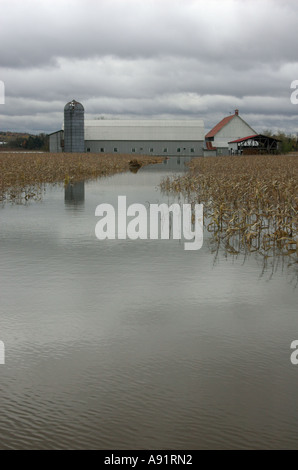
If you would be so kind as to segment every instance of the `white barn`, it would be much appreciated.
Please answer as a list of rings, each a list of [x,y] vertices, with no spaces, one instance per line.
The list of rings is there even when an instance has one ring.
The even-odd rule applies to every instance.
[[[257,132],[239,116],[239,111],[235,109],[235,114],[224,118],[210,131],[206,134],[205,139],[204,156],[223,155],[228,155],[232,152],[232,147],[229,142],[249,136],[257,134]]]
[[[85,149],[87,152],[124,153],[148,154],[157,155],[203,155],[204,135],[204,124],[202,120],[85,120]]]

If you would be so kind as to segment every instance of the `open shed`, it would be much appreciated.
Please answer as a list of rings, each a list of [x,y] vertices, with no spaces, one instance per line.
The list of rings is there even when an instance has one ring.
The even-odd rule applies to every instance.
[[[272,137],[259,134],[249,136],[245,137],[235,140],[229,142],[229,148],[230,154],[244,154],[248,155],[255,154],[274,154],[278,153],[280,140]]]

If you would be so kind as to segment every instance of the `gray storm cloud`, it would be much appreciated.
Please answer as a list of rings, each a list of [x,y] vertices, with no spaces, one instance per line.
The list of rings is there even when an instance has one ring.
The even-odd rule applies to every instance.
[[[296,132],[296,117],[298,109],[290,101],[290,83],[298,78],[297,35],[298,5],[296,1],[254,0],[247,2],[240,0],[213,0],[209,1],[191,0],[63,0],[59,1],[19,0],[1,1],[0,36],[1,51],[0,78],[5,84],[6,102],[0,108],[1,129],[51,132],[61,127],[63,104],[73,97],[84,103],[87,116],[91,118],[99,115],[126,117],[200,117],[204,119],[207,130],[236,107],[252,126],[260,130],[267,128]]]

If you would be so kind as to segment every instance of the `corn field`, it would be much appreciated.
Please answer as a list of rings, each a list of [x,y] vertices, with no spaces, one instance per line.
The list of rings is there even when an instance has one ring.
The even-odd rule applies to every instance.
[[[180,194],[193,204],[204,203],[204,224],[207,230],[213,234],[214,240],[224,246],[229,253],[237,254],[242,250],[257,251],[269,256],[272,251],[292,256],[297,260],[298,251],[297,244],[298,210],[298,156],[290,156],[284,155],[278,156],[269,155],[265,156],[244,156],[200,158],[192,160],[190,164],[189,171],[185,176],[165,178],[160,185],[164,192]]]
[[[47,183],[67,183],[98,178],[129,170],[130,168],[131,155],[123,155],[73,154],[57,153],[59,154],[46,153],[42,154],[34,153],[0,153],[0,202],[8,201],[20,203],[32,199],[40,199],[43,187]],[[140,167],[146,165],[161,162],[163,158],[153,158],[149,156],[138,156],[138,163]]]

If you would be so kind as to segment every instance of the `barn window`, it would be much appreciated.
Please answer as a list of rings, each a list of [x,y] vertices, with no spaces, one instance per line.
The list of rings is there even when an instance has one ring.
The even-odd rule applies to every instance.
[[[181,148],[177,148],[177,153],[180,153],[181,152]]]
[[[167,153],[168,151],[167,147],[166,149],[165,147],[163,150],[164,153]]]
[[[104,148],[101,148],[100,151],[101,152],[103,153],[105,151]]]
[[[194,153],[194,148],[191,148],[191,153]]]
[[[136,151],[136,149],[134,148],[132,148],[132,153],[135,153]]]
[[[118,148],[115,147],[114,150],[115,153],[118,152]]]
[[[149,149],[150,153],[153,153],[155,151],[153,150],[155,149],[151,148]]]

